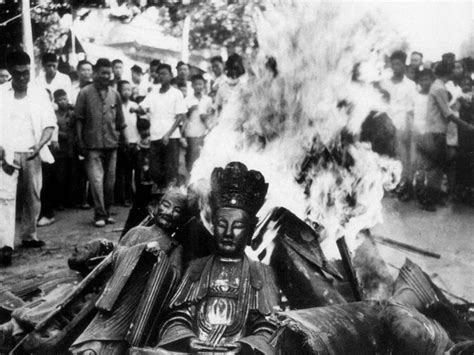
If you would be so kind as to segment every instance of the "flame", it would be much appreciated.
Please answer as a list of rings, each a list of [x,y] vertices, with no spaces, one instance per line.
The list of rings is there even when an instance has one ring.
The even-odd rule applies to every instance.
[[[344,234],[351,249],[357,245],[356,236],[360,230],[371,227],[381,221],[381,202],[385,188],[393,187],[398,183],[401,171],[400,163],[375,154],[367,144],[345,142],[341,137],[342,131],[351,136],[357,135],[363,121],[371,111],[385,109],[380,95],[371,84],[388,74],[384,70],[384,56],[405,44],[394,31],[386,26],[383,15],[359,4],[297,3],[271,6],[259,16],[257,25],[259,49],[252,60],[248,83],[239,89],[224,108],[217,125],[206,138],[200,159],[196,162],[191,175],[191,183],[208,180],[214,166],[224,166],[231,161],[241,161],[250,168],[261,171],[270,185],[267,200],[259,215],[263,215],[276,206],[285,207],[304,220],[315,222],[325,228],[323,248],[329,257],[337,256],[335,240]],[[268,56],[275,58],[278,66],[278,74],[276,78],[265,66]],[[353,81],[353,70],[357,65],[359,74],[357,82]],[[350,103],[341,109],[340,102]]]

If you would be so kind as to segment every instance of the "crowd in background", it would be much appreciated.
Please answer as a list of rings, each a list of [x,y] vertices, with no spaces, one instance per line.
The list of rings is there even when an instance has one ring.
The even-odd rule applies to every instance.
[[[114,204],[130,206],[137,196],[163,192],[167,186],[186,182],[203,145],[205,136],[216,123],[216,117],[233,92],[247,82],[242,57],[232,54],[225,63],[221,57],[213,57],[209,64],[213,75],[212,80],[205,80],[201,72],[180,61],[175,69],[159,60],[152,60],[146,70],[137,65],[126,70],[122,61],[102,58],[93,64],[85,60],[79,62],[75,71],[69,75],[58,72],[58,57],[50,52],[43,55],[41,73],[36,79],[30,80],[30,59],[25,52],[15,52],[8,55],[4,65],[0,65],[0,103],[1,125],[0,158],[2,162],[0,192],[3,203],[0,207],[1,216],[5,222],[0,223],[0,259],[5,265],[10,264],[14,238],[15,210],[21,217],[21,246],[28,248],[42,247],[45,243],[37,238],[37,227],[54,224],[56,211],[71,208],[94,209],[93,222],[96,228],[115,223],[111,208]],[[456,59],[452,53],[445,54],[439,63],[424,62],[422,53],[412,52],[408,65],[405,52],[395,51],[390,58],[393,77],[376,85],[388,105],[387,112],[371,115],[364,124],[368,127],[373,120],[377,131],[370,138],[370,129],[362,129],[361,139],[371,140],[374,150],[399,158],[403,165],[402,181],[395,192],[401,202],[416,198],[423,209],[433,211],[449,197],[455,202],[472,203],[474,183],[474,127],[470,62]],[[383,148],[391,134],[394,138],[393,148]]]
[[[394,126],[395,134],[395,149],[394,154],[403,164],[402,180],[395,193],[401,201],[408,201],[416,198],[423,209],[434,212],[437,206],[445,204],[448,198],[454,202],[472,204],[473,200],[474,174],[474,126],[472,98],[472,66],[469,60],[456,60],[454,53],[445,53],[438,63],[423,62],[423,53],[413,52],[407,65],[407,54],[402,51],[396,51],[391,55],[390,60],[393,76],[389,79],[379,83],[379,88],[388,102],[387,114]]]
[[[220,56],[213,57],[209,63],[213,73],[213,79],[208,82],[198,70],[192,73],[188,64],[181,62],[174,68],[157,60],[151,61],[147,70],[135,64],[127,74],[122,60],[101,58],[93,64],[85,60],[79,62],[76,71],[68,75],[58,72],[58,57],[49,52],[42,56],[42,70],[36,79],[30,80],[30,59],[25,52],[15,52],[8,55],[4,65],[0,65],[0,111],[3,116],[0,149],[2,165],[2,199],[10,201],[1,207],[1,215],[10,223],[3,223],[0,232],[0,259],[9,265],[14,238],[14,212],[22,216],[21,246],[28,248],[42,247],[45,243],[37,238],[37,228],[55,223],[55,212],[67,208],[94,209],[93,223],[98,228],[115,222],[111,208],[115,204],[129,207],[137,194],[160,194],[168,185],[185,183],[203,145],[205,136],[215,123],[218,112],[244,79],[245,71],[242,58],[236,54],[230,56],[225,63]],[[32,129],[39,109],[44,118],[36,130]],[[42,106],[33,104],[40,99]],[[43,94],[33,97],[37,90]]]

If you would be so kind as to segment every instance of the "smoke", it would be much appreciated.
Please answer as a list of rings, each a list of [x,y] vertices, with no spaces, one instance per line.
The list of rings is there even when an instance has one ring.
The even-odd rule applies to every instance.
[[[396,32],[386,26],[382,15],[374,10],[348,4],[306,3],[302,4],[280,5],[269,8],[258,19],[258,33],[259,49],[252,61],[248,83],[240,88],[224,108],[215,127],[206,138],[200,159],[196,162],[191,175],[191,183],[203,185],[202,181],[208,179],[214,167],[223,166],[232,161],[241,161],[250,168],[261,171],[270,185],[267,200],[260,213],[261,217],[275,206],[285,207],[310,224],[324,226],[324,250],[330,258],[338,256],[335,240],[344,234],[351,249],[357,246],[356,235],[362,229],[372,227],[381,221],[381,202],[385,188],[393,188],[399,181],[401,167],[399,163],[374,153],[367,144],[357,143],[356,137],[362,123],[371,111],[379,111],[385,108],[381,95],[371,84],[384,76],[384,56],[404,45]],[[275,77],[265,66],[270,56],[276,60],[279,74]],[[357,81],[353,80],[357,67]]]

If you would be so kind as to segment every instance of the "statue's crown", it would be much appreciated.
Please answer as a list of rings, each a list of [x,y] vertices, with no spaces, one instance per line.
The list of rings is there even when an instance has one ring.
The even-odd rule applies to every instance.
[[[264,203],[266,194],[268,189],[268,185],[260,172],[253,170],[249,171],[245,165],[239,162],[231,162],[224,168],[215,168],[211,176],[211,202],[214,209],[225,207],[238,208],[246,211],[251,215],[255,216]]]

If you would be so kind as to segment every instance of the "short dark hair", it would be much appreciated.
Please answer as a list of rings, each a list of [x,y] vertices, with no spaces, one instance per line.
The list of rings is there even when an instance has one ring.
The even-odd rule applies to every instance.
[[[200,74],[196,74],[192,76],[191,79],[192,82],[199,80],[201,80],[205,82],[206,82],[206,81],[202,75]]]
[[[115,66],[117,64],[123,64],[123,61],[119,59],[114,59],[112,62],[112,66]]]
[[[131,68],[132,73],[133,72],[142,74],[143,72],[142,68],[141,67],[137,65],[133,65]]]
[[[161,61],[157,59],[153,59],[150,63],[149,65],[150,67],[159,66],[161,65]]]
[[[53,96],[55,101],[56,101],[61,97],[67,96],[67,95],[66,91],[62,89],[59,89],[55,91],[54,92]]]
[[[410,54],[413,55],[418,55],[422,58],[423,58],[423,54],[422,53],[417,51],[414,51]]]
[[[112,65],[109,59],[105,58],[99,58],[94,66],[94,71],[96,71],[103,67],[110,68],[112,67]]]
[[[8,69],[11,69],[13,66],[18,65],[27,65],[31,64],[31,60],[29,56],[26,52],[22,51],[15,51],[7,54],[6,59],[6,64]]]
[[[436,76],[441,77],[449,76],[452,72],[453,68],[453,66],[448,63],[444,61],[440,61],[435,67],[435,69],[434,71]]]
[[[164,69],[168,70],[168,71],[172,76],[172,69],[170,65],[168,64],[162,63],[158,66],[157,71],[159,71]]]
[[[241,69],[237,76],[239,76],[243,75],[245,73],[245,69],[243,63],[243,58],[239,55],[237,53],[233,53],[233,54],[229,56],[225,64],[226,70],[228,70],[236,65],[238,65]]]
[[[130,84],[130,82],[126,80],[120,80],[117,84],[117,91],[120,93],[124,85]]]
[[[49,52],[42,54],[42,63],[43,65],[47,63],[53,62],[56,63],[58,62],[58,58],[57,58],[56,54]]]
[[[77,70],[79,70],[82,66],[87,65],[91,65],[89,66],[93,67],[93,64],[87,60],[82,60],[78,62],[77,66]]]
[[[404,51],[400,50],[395,50],[390,57],[391,62],[392,61],[395,60],[399,60],[403,63],[406,63],[407,55]]]
[[[176,70],[177,69],[180,67],[185,65],[189,67],[190,66],[186,63],[182,61],[179,61],[176,66]]]
[[[224,64],[224,62],[222,56],[218,55],[219,56],[215,56],[210,59],[211,64],[212,63],[215,62],[220,62],[218,63]]]
[[[451,58],[455,59],[455,54],[451,52],[446,53],[442,54],[442,59],[446,59]]]

